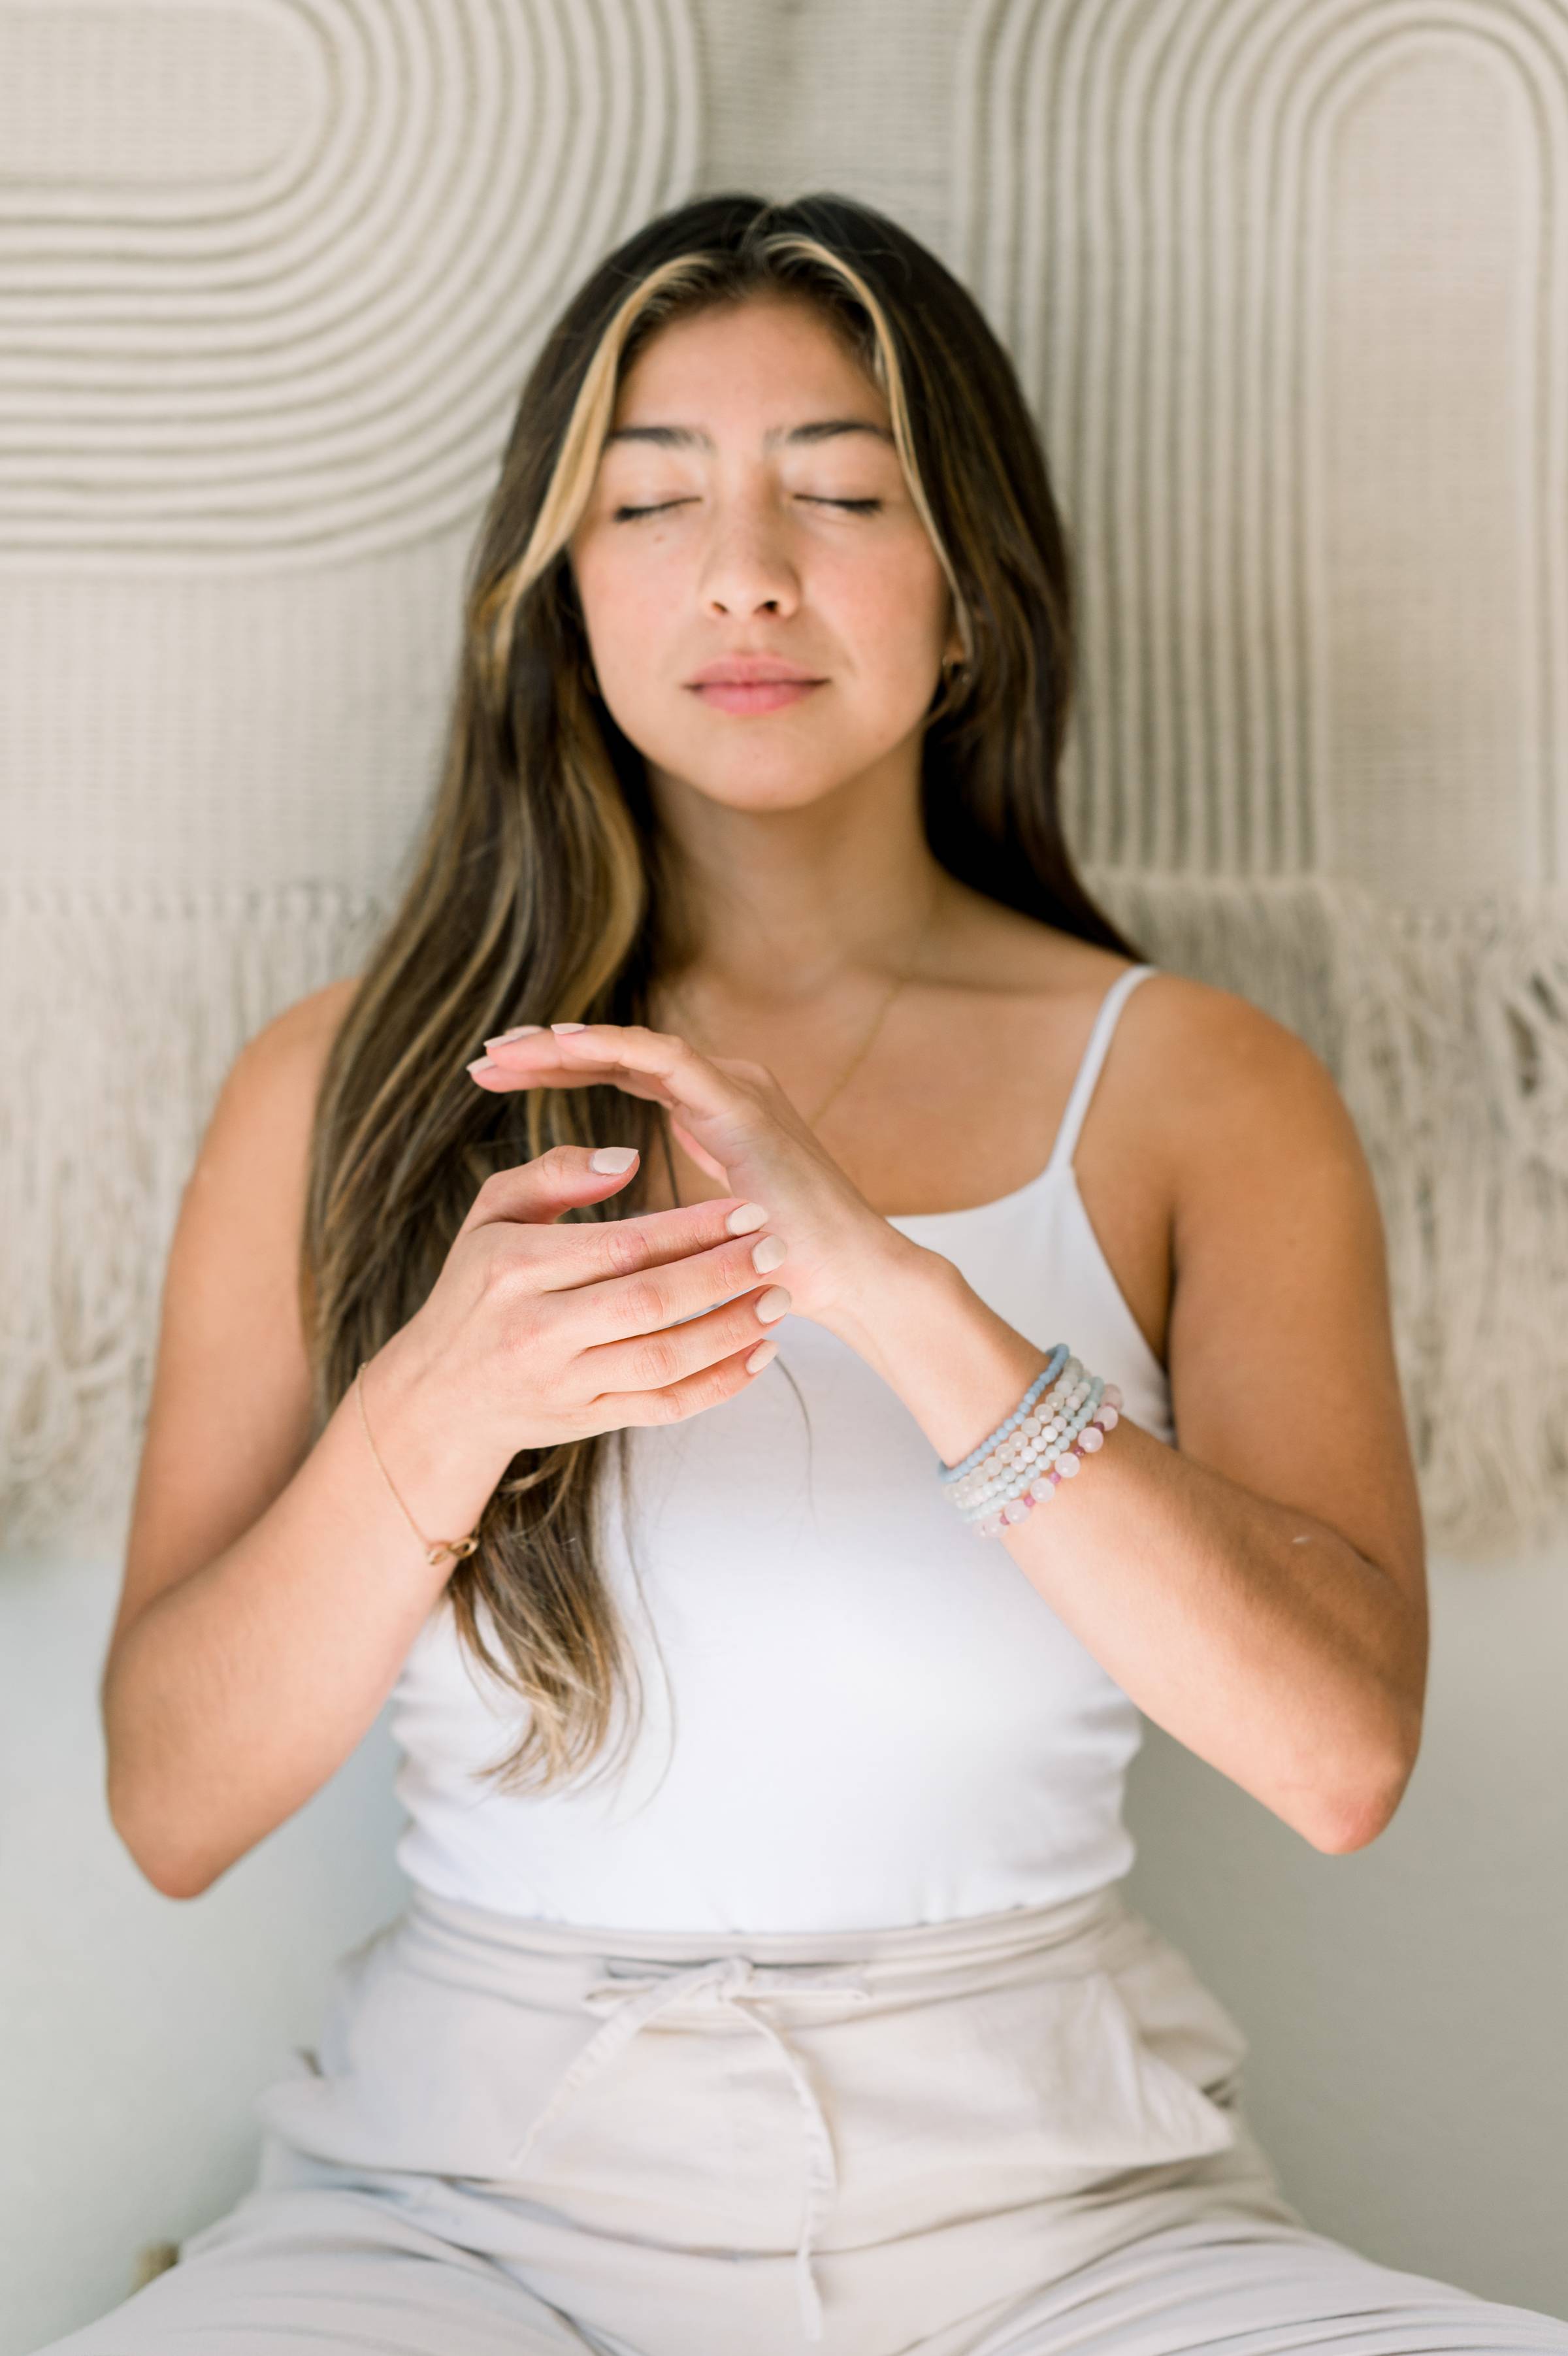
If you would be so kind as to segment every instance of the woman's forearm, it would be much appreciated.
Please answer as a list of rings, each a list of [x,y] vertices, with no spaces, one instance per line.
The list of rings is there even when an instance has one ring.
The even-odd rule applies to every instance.
[[[197,1896],[326,1783],[374,1721],[413,1640],[449,1577],[451,1563],[429,1566],[376,1465],[350,1388],[298,1471],[261,1518],[211,1561],[156,1597],[121,1633],[104,1670],[102,1691],[109,1812],[128,1849],[153,1884],[171,1897]],[[369,1365],[364,1377],[374,1441],[419,1526],[434,1538],[460,1537],[471,1527],[505,1466],[467,1462],[436,1403],[427,1396],[400,1334]]]
[[[1162,1442],[1124,1413],[1104,1446],[1057,1495],[980,1546],[1004,1546],[1037,1591],[1143,1711],[1323,1849],[1362,1847],[1391,1815],[1412,1765],[1419,1736],[1423,1644],[1407,1601],[1393,1580],[1326,1523],[1257,1494]],[[834,1328],[899,1396],[944,1462],[957,1462],[1007,1415],[1046,1361],[1047,1348],[1020,1333],[980,1299],[950,1262],[890,1230],[888,1252]],[[937,1487],[933,1460],[933,1503],[952,1513]]]

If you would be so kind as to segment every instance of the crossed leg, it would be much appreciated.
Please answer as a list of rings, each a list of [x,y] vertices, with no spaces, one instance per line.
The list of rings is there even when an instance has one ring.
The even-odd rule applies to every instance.
[[[37,2352],[37,2356],[582,2356],[594,2346],[555,2309],[529,2292],[494,2263],[446,2242],[370,2194],[338,2187],[252,2190],[229,2213],[183,2244],[180,2262],[96,2320]]]
[[[183,2245],[180,2262],[98,2319],[35,2353],[40,2356],[599,2356],[607,2342],[589,2337],[498,2265],[424,2228],[392,2204],[350,2188],[258,2189]],[[1027,2296],[988,2321],[962,2356],[1568,2356],[1568,2322],[1522,2307],[1491,2301],[1438,2279],[1386,2266],[1326,2236],[1235,2211],[1159,2229]],[[939,2334],[941,2356],[952,2356],[956,2340]]]
[[[1522,2307],[1489,2301],[1441,2280],[1389,2267],[1316,2233],[1235,2213],[1163,2229],[1074,2271],[991,2322],[968,2356],[1303,2356],[1326,2351],[1339,2356],[1568,2356],[1568,2322]]]

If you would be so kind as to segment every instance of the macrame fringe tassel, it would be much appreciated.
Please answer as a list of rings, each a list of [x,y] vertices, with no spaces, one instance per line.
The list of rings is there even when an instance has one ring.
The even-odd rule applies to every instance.
[[[1320,877],[1262,882],[1163,877],[1086,868],[1090,888],[1155,961],[1245,995],[1307,1039],[1332,1070],[1360,1130],[1384,1212],[1400,1365],[1432,1546],[1455,1557],[1504,1559],[1562,1534],[1568,1506],[1568,894],[1500,895],[1444,909],[1405,908]],[[263,889],[0,887],[0,1543],[15,1547],[121,1547],[150,1391],[164,1268],[183,1188],[220,1083],[244,1040],[287,1003],[360,965],[385,914],[372,896],[326,884]]]
[[[356,967],[381,912],[368,895],[314,883],[263,888],[34,885],[0,885],[0,1541],[12,1548],[121,1548],[150,1393],[165,1264],[184,1185],[223,1078],[243,1042],[286,1004]]]
[[[1505,1561],[1560,1537],[1568,1523],[1568,892],[1502,893],[1445,907],[1399,906],[1348,884],[1314,877],[1260,882],[1157,876],[1085,867],[1093,894],[1154,961],[1244,995],[1306,1039],[1330,1067],[1358,1126],[1382,1208],[1390,1264],[1396,1346],[1430,1544],[1436,1551],[1476,1561]]]

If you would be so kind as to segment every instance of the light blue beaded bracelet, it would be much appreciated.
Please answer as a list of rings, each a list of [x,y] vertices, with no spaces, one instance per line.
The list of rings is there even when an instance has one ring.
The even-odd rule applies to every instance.
[[[1062,1436],[1069,1414],[1080,1405],[1088,1391],[1090,1380],[1078,1357],[1069,1356],[1050,1390],[1029,1407],[1015,1425],[1013,1418],[1002,1428],[1009,1434],[998,1442],[985,1442],[989,1452],[954,1483],[949,1494],[956,1506],[969,1504],[1009,1476],[1021,1454],[1039,1452],[1035,1444],[1042,1434],[1052,1440]]]
[[[1032,1472],[1043,1472],[1058,1461],[1096,1411],[1104,1385],[1098,1380],[1076,1376],[1058,1408],[1048,1415],[1037,1410],[1026,1418],[1016,1437],[953,1493],[953,1502],[971,1518],[978,1518],[992,1504],[1001,1505],[1028,1483]]]
[[[1069,1345],[1061,1342],[1054,1345],[1047,1365],[1036,1377],[1013,1412],[959,1463],[950,1467],[938,1456],[938,1479],[943,1485],[957,1482],[983,1461],[990,1451],[1020,1424],[1044,1388],[1055,1380],[1069,1355]]]
[[[1071,1457],[1075,1442],[1098,1414],[1107,1384],[1098,1376],[1074,1391],[1075,1404],[1053,1440],[1043,1435],[1030,1442],[1024,1455],[974,1492],[963,1505],[963,1518],[975,1525],[1009,1505],[1037,1480],[1043,1480]]]
[[[949,1467],[939,1459],[939,1477],[965,1520],[983,1536],[996,1536],[1053,1494],[1063,1479],[1077,1475],[1085,1456],[1097,1451],[1119,1420],[1124,1398],[1119,1386],[1090,1375],[1060,1343],[1012,1413],[959,1464]],[[1013,1437],[1028,1418],[1032,1426],[1020,1445]],[[1053,1386],[1044,1405],[1036,1410],[1036,1403],[1048,1385]]]

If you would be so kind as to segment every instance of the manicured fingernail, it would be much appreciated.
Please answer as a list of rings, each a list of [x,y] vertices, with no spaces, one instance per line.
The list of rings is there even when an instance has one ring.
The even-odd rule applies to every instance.
[[[766,1224],[769,1215],[765,1207],[756,1203],[746,1202],[737,1206],[728,1215],[725,1223],[727,1233],[736,1235],[750,1232]]]
[[[790,1308],[793,1296],[782,1286],[772,1286],[761,1294],[756,1301],[756,1313],[762,1322],[770,1323],[783,1316]]]
[[[590,1168],[596,1173],[622,1173],[628,1170],[638,1159],[638,1149],[629,1147],[596,1149],[590,1156]]]
[[[488,1049],[541,1031],[543,1026],[536,1024],[524,1024],[514,1027],[484,1041],[484,1045]]]
[[[585,1030],[588,1025],[579,1022],[553,1023],[549,1026],[552,1032],[559,1033]]]
[[[766,1272],[780,1264],[787,1256],[787,1247],[782,1238],[774,1234],[761,1238],[752,1249],[750,1256],[752,1266],[759,1272]]]
[[[466,1065],[466,1069],[471,1074],[491,1070],[497,1068],[488,1056],[482,1056]]]
[[[769,1338],[760,1342],[745,1361],[747,1372],[756,1373],[768,1364],[777,1353],[779,1344],[776,1339]]]

